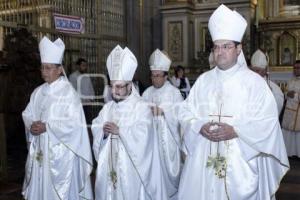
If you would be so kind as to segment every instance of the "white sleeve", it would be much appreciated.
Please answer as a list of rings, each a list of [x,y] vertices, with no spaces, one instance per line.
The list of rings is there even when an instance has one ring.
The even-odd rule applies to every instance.
[[[108,138],[104,138],[103,124],[105,123],[104,116],[106,108],[105,106],[100,112],[98,116],[92,121],[92,127],[91,127],[93,138],[93,150],[95,158],[95,159],[98,163],[98,159],[102,149]]]
[[[25,128],[26,137],[27,143],[33,142],[32,141],[34,136],[31,134],[30,129],[32,124],[34,120],[33,105],[33,95],[32,93],[30,100],[30,101],[23,112],[22,111],[22,116]]]

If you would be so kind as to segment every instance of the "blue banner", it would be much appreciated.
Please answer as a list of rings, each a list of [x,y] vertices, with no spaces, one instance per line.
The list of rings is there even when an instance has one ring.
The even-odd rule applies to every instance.
[[[85,29],[85,22],[84,18],[78,16],[74,16],[58,14],[54,14],[55,29],[61,32],[67,33],[80,34],[84,33]]]

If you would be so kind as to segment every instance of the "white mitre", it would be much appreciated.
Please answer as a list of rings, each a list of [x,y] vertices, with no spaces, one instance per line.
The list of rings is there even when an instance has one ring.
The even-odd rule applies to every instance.
[[[150,70],[157,70],[164,71],[168,72],[171,65],[171,61],[167,54],[165,52],[161,51],[158,49],[156,49],[151,55],[149,59]]]
[[[106,63],[107,68],[110,79],[111,80],[132,81],[135,71],[137,67],[137,62],[136,58],[132,52],[126,47],[123,50],[118,44],[111,52],[108,57]]]
[[[238,12],[234,11],[233,11],[224,5],[222,4],[214,11],[209,20],[208,24],[208,28],[211,35],[213,41],[220,40],[230,40],[234,41],[241,42],[247,26],[247,22],[246,21]]]
[[[63,57],[65,48],[64,42],[59,38],[53,42],[49,40],[45,35],[40,42],[39,44],[39,48],[41,60],[41,63],[58,64],[62,64]]]
[[[265,69],[267,67],[268,63],[266,55],[260,50],[259,49],[252,55],[251,60],[251,66],[254,67]]]
[[[208,28],[211,35],[213,41],[220,40],[229,40],[239,42],[241,42],[247,26],[247,22],[238,12],[234,11],[233,11],[224,5],[222,4],[214,11],[209,20],[208,24]],[[244,56],[243,51],[241,51],[238,57],[237,63],[238,63],[242,66],[248,67]]]

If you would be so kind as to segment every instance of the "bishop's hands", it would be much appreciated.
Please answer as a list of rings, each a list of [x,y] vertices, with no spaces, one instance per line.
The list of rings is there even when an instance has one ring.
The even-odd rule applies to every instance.
[[[233,126],[227,124],[225,123],[209,122],[205,124],[204,124],[201,129],[200,132],[204,137],[211,141],[216,142],[229,140],[237,137],[237,135],[235,131],[234,130]]]
[[[164,112],[163,112],[162,108],[159,107],[155,105],[156,106],[150,106],[153,116],[162,116]]]
[[[109,134],[118,135],[119,135],[119,127],[113,122],[105,122],[103,128],[104,133],[107,137]]]
[[[30,129],[31,134],[37,136],[45,132],[46,132],[46,124],[41,121],[34,121],[31,126]]]
[[[294,91],[289,91],[288,90],[287,95],[289,98],[294,98],[295,97],[295,93],[297,92]]]

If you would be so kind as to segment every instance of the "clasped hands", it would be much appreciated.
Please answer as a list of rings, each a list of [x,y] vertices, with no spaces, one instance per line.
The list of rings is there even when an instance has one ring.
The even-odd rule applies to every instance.
[[[205,124],[204,124],[201,129],[200,132],[204,137],[211,141],[216,142],[229,140],[234,138],[238,136],[237,135],[233,127],[232,126],[225,123],[217,122],[209,122]]]
[[[288,91],[287,94],[288,97],[293,98],[294,98],[296,92],[294,91]]]
[[[31,126],[30,129],[31,134],[37,136],[45,132],[46,132],[46,124],[41,121],[34,121]]]
[[[150,107],[152,112],[153,116],[159,116],[163,115],[163,110],[159,107],[156,105],[154,106],[152,106]]]
[[[107,137],[109,134],[118,135],[119,135],[119,127],[113,122],[105,122],[103,128],[104,133]]]

